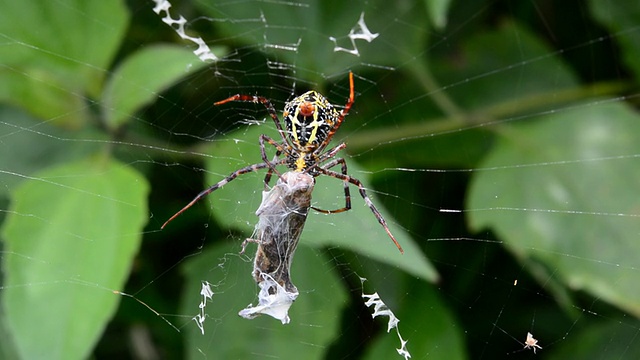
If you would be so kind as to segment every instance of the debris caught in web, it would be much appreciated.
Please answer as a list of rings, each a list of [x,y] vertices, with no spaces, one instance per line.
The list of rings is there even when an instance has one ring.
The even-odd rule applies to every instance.
[[[282,175],[271,190],[263,192],[262,202],[256,213],[259,218],[253,237],[246,240],[243,244],[243,253],[248,243],[253,242],[258,244],[254,262],[253,276],[260,288],[257,306],[250,305],[238,314],[250,320],[260,314],[267,314],[279,320],[284,324],[289,323],[288,310],[299,294],[295,285],[291,282],[290,271],[291,263],[301,235],[311,203],[311,195],[315,181],[313,177],[307,173],[290,171]]]
[[[239,315],[247,319],[252,319],[261,314],[265,314],[279,320],[284,324],[288,324],[290,321],[288,314],[289,309],[299,294],[297,290],[293,292],[287,290],[282,286],[272,277],[265,273],[260,274],[262,280],[259,283],[260,291],[258,295],[259,301],[257,306],[250,305],[246,308],[240,311]]]
[[[408,341],[403,339],[399,331],[398,324],[400,320],[395,315],[380,298],[377,292],[370,294],[365,294],[363,291],[362,298],[366,299],[365,304],[368,307],[374,306],[372,317],[374,318],[378,316],[386,316],[389,318],[387,332],[388,333],[395,328],[397,334],[401,344],[401,347],[396,349],[399,355],[403,356],[405,360],[411,358],[411,355],[406,347]],[[362,283],[367,279],[361,278]]]
[[[360,18],[357,23],[350,31],[348,35],[347,35],[352,45],[352,49],[341,47],[337,45],[337,38],[333,37],[328,37],[334,44],[334,52],[340,51],[349,53],[353,55],[360,56],[356,43],[356,40],[364,40],[370,43],[380,34],[376,33],[372,33],[368,28],[364,20],[364,12],[362,12]]]
[[[211,300],[214,294],[210,287],[210,283],[203,281],[200,293],[203,297],[201,302],[199,305],[200,312],[193,319],[196,323],[201,332],[203,336],[205,332],[204,327],[204,323],[206,316],[205,310],[206,308],[207,300]]]
[[[190,41],[198,45],[198,49],[194,50],[194,54],[200,58],[203,62],[212,61],[218,61],[219,59],[213,54],[211,50],[201,37],[194,37],[187,35],[184,29],[184,26],[187,20],[181,15],[177,20],[172,18],[169,10],[172,5],[168,0],[153,0],[156,5],[153,9],[154,12],[159,15],[163,10],[165,14],[162,21],[172,27],[174,30],[182,39]],[[177,28],[173,26],[177,24]]]

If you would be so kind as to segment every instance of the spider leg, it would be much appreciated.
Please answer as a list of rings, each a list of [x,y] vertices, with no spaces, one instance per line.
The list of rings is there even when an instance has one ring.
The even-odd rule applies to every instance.
[[[313,207],[311,208],[319,212],[327,214],[337,213],[347,211],[351,209],[351,203],[350,192],[348,182],[344,181],[345,203],[345,207],[340,209],[334,210],[325,210]],[[342,143],[337,146],[327,151],[318,157],[316,164],[322,163],[335,156],[338,152],[346,147],[346,143]],[[347,176],[347,167],[346,162],[342,159],[336,159],[322,166],[323,169],[328,169],[342,163],[342,174]],[[316,166],[307,169],[306,171],[316,169]]]
[[[266,164],[269,169],[264,179],[265,188],[268,188],[269,183],[272,175],[274,171],[279,178],[281,175],[274,166],[284,163],[287,159],[278,160],[278,158],[282,153],[289,154],[288,149],[281,144],[270,138],[269,136],[262,134],[259,139],[262,160]],[[266,154],[265,141],[277,149],[276,153],[272,161],[269,161]]]
[[[265,190],[269,190],[269,183],[271,179],[272,175],[274,171],[272,168],[269,168],[263,182],[264,182],[265,186]],[[278,161],[281,154],[281,150],[277,150],[271,162],[274,164]]]
[[[328,150],[322,154],[317,158],[316,164],[320,164],[335,156],[339,151],[347,147],[345,143],[341,143],[335,147]],[[326,165],[322,167],[328,168],[326,166]]]
[[[344,159],[340,158],[334,160],[322,167],[315,167],[322,174],[336,178],[352,184],[358,186],[360,193],[366,204],[374,214],[379,223],[383,226],[388,235],[402,254],[404,253],[403,249],[395,238],[391,233],[386,222],[381,214],[369,198],[361,181],[348,175],[329,170],[328,167],[334,166],[340,163],[344,163]],[[344,211],[349,210],[345,209]]]
[[[228,98],[214,103],[214,105],[221,105],[226,103],[235,101],[248,102],[259,103],[263,104],[266,108],[270,116],[273,120],[275,124],[278,131],[283,139],[283,143],[288,144],[288,141],[285,134],[280,121],[277,115],[277,112],[274,107],[270,100],[266,98],[261,96],[257,96],[240,94],[236,94]]]
[[[259,103],[263,104],[274,122],[279,133],[283,141],[281,145],[266,135],[261,135],[260,140],[262,160],[267,164],[269,169],[264,179],[265,188],[268,188],[271,177],[274,172],[275,172],[279,178],[282,175],[275,169],[275,165],[278,165],[277,160],[282,153],[289,154],[290,145],[281,124],[274,106],[269,99],[261,96],[257,96],[240,94],[236,94],[226,99],[214,103],[216,106],[235,101]],[[268,161],[264,144],[265,141],[277,148],[276,154],[272,161]]]
[[[345,199],[345,207],[333,210],[327,210],[321,209],[314,207],[310,207],[313,209],[321,213],[328,214],[332,214],[347,211],[351,209],[351,199],[349,187],[349,182],[343,180]],[[342,165],[341,170],[341,174],[347,176],[347,168],[346,161],[342,158],[337,158],[321,167],[326,170],[338,165]]]
[[[349,71],[350,94],[348,100],[335,123],[335,124],[329,131],[326,136],[326,140],[323,143],[319,148],[318,151],[322,151],[323,148],[328,145],[328,144],[337,131],[348,114],[354,102],[355,93],[354,90],[354,84],[353,73]]]
[[[207,195],[225,185],[236,178],[237,176],[273,166],[273,163],[259,163],[242,168],[232,173],[225,178],[214,185],[206,189],[201,192],[188,204],[166,221],[161,227],[163,230],[165,226],[201,199]]]
[[[248,238],[246,238],[241,245],[242,248],[239,254],[243,255],[246,249],[246,246],[250,243],[262,244],[262,241],[258,239]]]

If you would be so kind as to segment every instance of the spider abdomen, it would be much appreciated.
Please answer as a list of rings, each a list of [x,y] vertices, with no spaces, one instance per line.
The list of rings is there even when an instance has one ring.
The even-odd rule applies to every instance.
[[[291,141],[299,150],[312,151],[318,148],[326,139],[331,129],[335,126],[336,122],[340,115],[336,109],[332,106],[324,96],[315,91],[310,91],[297,97],[285,104],[284,113],[284,120],[288,135]]]

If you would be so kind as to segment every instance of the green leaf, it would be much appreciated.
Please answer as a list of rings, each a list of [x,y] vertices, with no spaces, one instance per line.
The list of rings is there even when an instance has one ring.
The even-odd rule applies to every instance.
[[[75,128],[86,121],[86,94],[97,97],[108,68],[124,35],[128,21],[128,13],[122,1],[99,1],[65,0],[52,2],[32,0],[19,1],[4,1],[0,14],[0,38],[3,43],[0,52],[3,66],[0,70],[0,99],[22,107],[39,117],[47,119],[56,119],[56,123]]]
[[[640,116],[623,103],[603,101],[602,103],[578,104],[573,108],[513,125],[501,127],[499,140],[489,155],[479,168],[490,170],[475,172],[468,202],[470,224],[476,231],[491,228],[519,258],[532,257],[541,262],[569,287],[575,290],[584,290],[640,317],[640,289],[637,285],[637,255],[640,251],[637,197],[628,195],[640,192],[640,171],[637,165],[637,156],[640,152]]]
[[[432,62],[431,72],[436,75],[440,84],[454,84],[448,86],[447,94],[452,97],[455,103],[467,110],[486,108],[495,104],[502,104],[511,100],[553,91],[575,87],[578,83],[572,71],[559,56],[551,56],[553,49],[527,28],[514,21],[504,21],[496,30],[480,32],[468,38],[455,53]],[[515,102],[511,104],[514,114],[522,104]],[[529,114],[532,110],[530,107],[525,109]]]
[[[336,246],[354,251],[399,268],[424,280],[435,281],[438,275],[425,256],[404,230],[395,225],[393,218],[380,204],[376,205],[386,220],[391,231],[405,250],[402,256],[359,194],[357,187],[351,186],[352,210],[343,213],[327,215],[311,211],[300,241],[318,247],[331,247]],[[263,180],[266,171],[258,173],[245,174],[212,194],[204,201],[210,203],[216,220],[223,225],[241,230],[247,235],[251,234],[258,219],[254,214],[262,200]],[[258,139],[260,134],[266,133],[276,140],[279,136],[271,124],[265,126],[253,126],[242,132],[228,134],[227,139],[213,144],[207,152],[216,155],[206,161],[207,184],[214,184],[241,167],[261,162]],[[345,203],[342,182],[327,176],[319,176],[313,193],[312,205],[324,209],[335,209],[344,207]],[[348,173],[362,181],[374,203],[376,203],[376,194],[368,184],[366,172],[347,157]]]
[[[611,2],[606,2],[595,0],[589,0],[589,6],[595,18],[613,33],[612,40],[619,44],[624,62],[635,75],[635,79],[640,79],[640,46],[640,34],[635,30],[640,21],[640,6],[635,2],[627,2],[623,1]]]
[[[451,4],[451,0],[426,0],[425,3],[427,9],[432,23],[433,23],[435,28],[442,30],[446,27],[447,21],[447,12]]]
[[[145,179],[132,169],[105,157],[57,166],[38,174],[18,187],[12,199],[12,205],[2,231],[5,244],[3,259],[4,282],[2,301],[8,324],[23,358],[72,359],[86,359],[117,307],[120,297],[112,292],[123,287],[141,240],[142,229],[148,218],[146,202],[148,187]]]
[[[19,359],[20,357],[19,352],[16,345],[15,340],[12,335],[10,330],[6,323],[6,315],[3,310],[0,306],[0,358],[7,359]]]
[[[82,127],[90,117],[83,98],[75,93],[78,89],[72,87],[70,83],[64,83],[63,78],[51,72],[35,68],[15,69],[0,68],[0,100],[22,108],[35,117],[42,119],[48,119],[49,124],[75,130]]]
[[[6,107],[0,107],[0,134],[3,134],[0,144],[0,182],[2,186],[0,190],[1,195],[8,194],[16,185],[35,172],[62,162],[83,158],[89,153],[97,151],[103,144],[96,142],[75,140],[88,138],[97,139],[105,138],[103,134],[97,133],[92,129],[85,131],[79,131],[69,132],[32,117],[25,112],[16,108]]]
[[[250,304],[256,305],[259,290],[252,276],[253,262],[247,257],[238,255],[240,241],[225,243],[199,254],[185,264],[184,269],[187,280],[179,313],[197,315],[199,311],[201,283],[206,281],[212,284],[213,296],[206,308],[207,319],[204,324],[204,336],[193,320],[183,328],[189,343],[186,347],[189,359],[201,359],[203,355],[209,358],[251,358],[258,354],[264,356],[291,359],[297,358],[314,359],[323,359],[327,348],[339,335],[340,312],[348,297],[335,267],[320,254],[308,247],[301,244],[296,252],[291,269],[291,277],[300,294],[289,310],[290,324],[283,325],[280,321],[265,315],[249,320],[239,317],[238,312]],[[251,245],[246,249],[249,254],[255,247]]]
[[[180,46],[162,45],[147,47],[126,58],[122,64],[117,68],[105,87],[103,95],[103,104],[106,122],[110,128],[115,129],[131,119],[140,108],[156,100],[160,93],[178,80],[208,65],[202,61],[192,52]],[[213,49],[217,56],[222,56],[220,49]]]

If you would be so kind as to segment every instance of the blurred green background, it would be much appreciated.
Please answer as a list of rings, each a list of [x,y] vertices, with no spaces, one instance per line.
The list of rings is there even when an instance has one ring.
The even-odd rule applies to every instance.
[[[0,1],[0,232],[1,260],[0,357],[9,359],[156,358],[398,358],[399,338],[386,332],[386,319],[372,319],[361,294],[377,292],[400,320],[399,329],[413,358],[451,359],[535,356],[530,350],[521,351],[528,331],[540,341],[544,358],[640,358],[640,289],[637,285],[639,263],[640,118],[637,107],[637,87],[640,74],[640,5],[631,2],[573,1],[372,1],[364,2],[312,1],[300,3],[176,1],[170,13],[189,19],[188,34],[202,37],[222,61],[203,63],[192,53],[196,46],[181,39],[154,11],[151,1]],[[401,256],[353,188],[353,211],[335,215],[310,214],[291,275],[301,294],[290,310],[292,322],[285,326],[267,316],[249,321],[238,317],[236,312],[256,301],[257,287],[251,277],[251,253],[239,255],[241,241],[252,233],[261,196],[263,174],[248,174],[221,188],[160,231],[161,224],[202,190],[237,169],[260,161],[258,134],[274,134],[274,126],[261,105],[235,103],[214,107],[213,103],[237,92],[269,97],[279,111],[287,100],[311,88],[320,91],[337,107],[347,102],[349,70],[355,73],[356,103],[333,142],[345,141],[349,173],[362,181],[406,251]],[[321,209],[342,207],[342,185],[334,179],[319,178],[313,200]],[[375,40],[355,40],[359,55],[333,51],[335,46],[352,47],[348,35],[362,15]],[[200,286],[209,281],[215,294],[207,306],[204,336],[191,318],[199,312]]]

